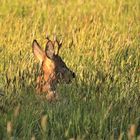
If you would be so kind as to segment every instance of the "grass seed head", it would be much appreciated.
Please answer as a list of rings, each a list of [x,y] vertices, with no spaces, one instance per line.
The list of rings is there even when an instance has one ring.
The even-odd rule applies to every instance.
[[[36,140],[35,135],[32,135],[31,140]]]
[[[11,121],[8,121],[7,124],[7,134],[10,136],[12,136],[13,129],[13,125]]]
[[[43,115],[41,118],[41,127],[44,132],[46,131],[47,127],[48,119],[47,115]]]
[[[134,124],[132,124],[129,129],[128,132],[128,139],[131,139],[129,140],[134,139],[136,132],[136,125]]]
[[[17,118],[20,113],[20,104],[15,108],[14,113],[14,117]]]

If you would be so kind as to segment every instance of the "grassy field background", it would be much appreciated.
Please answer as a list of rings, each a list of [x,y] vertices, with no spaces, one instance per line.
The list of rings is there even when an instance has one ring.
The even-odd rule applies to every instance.
[[[25,1],[21,0],[0,0],[0,89],[4,96],[0,96],[0,140],[8,139],[23,140],[47,139],[52,140],[92,140],[127,139],[132,136],[130,128],[135,131],[136,136],[139,134],[140,118],[140,0],[70,0],[72,1],[62,0],[58,1],[52,0],[29,0]],[[49,103],[35,94],[35,80],[37,76],[37,64],[32,53],[31,46],[33,39],[37,39],[40,44],[44,47],[46,42],[45,37],[47,32],[52,38],[55,33],[59,39],[63,38],[63,48],[60,53],[66,63],[76,74],[76,79],[69,85],[62,84],[58,86],[57,91],[59,92],[61,99],[53,103]],[[137,125],[137,130],[134,129]]]

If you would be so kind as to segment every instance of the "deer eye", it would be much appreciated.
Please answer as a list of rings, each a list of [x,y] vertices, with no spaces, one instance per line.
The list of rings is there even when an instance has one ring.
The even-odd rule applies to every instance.
[[[68,70],[64,67],[63,66],[62,72],[66,72]]]

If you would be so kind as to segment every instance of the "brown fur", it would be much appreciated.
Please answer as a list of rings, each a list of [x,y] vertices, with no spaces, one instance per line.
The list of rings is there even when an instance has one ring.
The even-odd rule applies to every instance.
[[[75,78],[75,73],[70,70],[66,65],[61,58],[58,53],[59,53],[59,49],[60,49],[62,45],[63,44],[57,41],[58,40],[54,41],[54,42],[48,39],[46,45],[45,51],[43,50],[42,49],[36,40],[34,40],[32,46],[34,55],[39,59],[42,65],[41,68],[41,72],[39,76],[38,74],[37,81],[37,85],[36,90],[37,88],[37,93],[44,93],[46,94],[46,98],[50,101],[54,100],[58,98],[58,94],[56,92],[56,86],[58,82],[61,82],[70,83],[73,78]],[[57,43],[58,47],[57,53],[55,55],[54,46],[55,42]]]

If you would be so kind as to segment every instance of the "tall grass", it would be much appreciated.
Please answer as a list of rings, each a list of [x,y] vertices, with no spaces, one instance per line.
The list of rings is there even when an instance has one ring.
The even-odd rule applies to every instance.
[[[128,133],[128,129],[132,123],[132,131],[136,125],[135,135],[132,138],[138,135],[140,114],[140,104],[139,100],[140,94],[140,9],[140,0],[91,0],[87,1],[81,0],[74,0],[68,1],[64,0],[56,1],[52,0],[48,1],[44,0],[36,1],[30,0],[26,1],[18,0],[0,0],[0,89],[4,96],[0,96],[0,139],[7,139],[11,138],[18,139],[50,139],[54,140],[63,139],[100,139],[127,139],[131,137]],[[63,38],[63,48],[60,53],[65,62],[76,74],[76,79],[70,85],[60,84],[57,89],[61,98],[59,102],[49,103],[35,94],[35,80],[37,76],[37,62],[35,62],[32,52],[31,46],[33,39],[37,39],[44,48],[46,41],[45,39],[46,33],[50,35],[56,34],[59,38]]]

